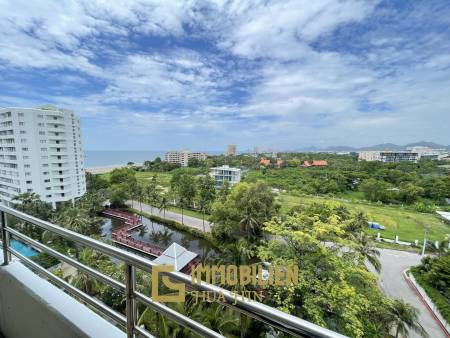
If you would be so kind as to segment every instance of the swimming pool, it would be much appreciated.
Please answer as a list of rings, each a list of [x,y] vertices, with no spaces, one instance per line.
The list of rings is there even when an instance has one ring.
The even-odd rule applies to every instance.
[[[11,243],[10,244],[12,248],[13,249],[17,251],[26,257],[32,257],[37,255],[38,253],[37,251],[23,243],[14,239],[11,239]]]

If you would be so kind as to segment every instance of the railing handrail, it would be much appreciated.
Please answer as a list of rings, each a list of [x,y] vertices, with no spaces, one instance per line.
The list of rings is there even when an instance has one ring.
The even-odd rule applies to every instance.
[[[151,273],[152,269],[156,264],[145,258],[122,249],[88,237],[6,206],[0,205],[3,239],[4,261],[8,261],[6,256],[9,251],[30,265],[30,260],[10,248],[7,238],[9,233],[51,254],[55,254],[51,248],[24,235],[19,233],[13,229],[7,227],[5,213],[57,234],[69,240],[83,245],[107,255],[114,257],[124,262],[129,273],[126,273],[127,281],[125,286],[127,298],[127,335],[132,338],[136,331],[143,335],[143,330],[135,326],[133,310],[135,306],[132,301],[137,299],[155,310],[164,314],[182,325],[186,326],[202,336],[215,337],[222,337],[221,335],[207,328],[195,321],[180,314],[160,303],[156,302],[134,290],[134,268],[138,268]],[[225,300],[224,304],[242,313],[292,335],[301,337],[336,338],[345,338],[345,336],[256,301],[245,298],[237,297],[230,291],[214,285],[203,282],[193,284],[191,276],[178,272],[167,272],[166,275],[199,291],[207,291],[224,294]],[[109,277],[98,272],[89,274],[89,268],[76,261],[71,263],[92,276],[106,282]],[[72,259],[58,252],[60,260]],[[133,289],[132,293],[128,293],[129,287]],[[128,316],[132,317],[132,324]],[[123,285],[119,286],[123,291]]]

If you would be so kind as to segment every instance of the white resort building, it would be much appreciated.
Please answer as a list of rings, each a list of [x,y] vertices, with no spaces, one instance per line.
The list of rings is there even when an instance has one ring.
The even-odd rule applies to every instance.
[[[182,166],[188,166],[189,160],[192,159],[196,159],[200,161],[203,161],[207,159],[207,154],[203,152],[194,152],[187,150],[184,150],[180,151],[172,151],[166,152],[165,157],[165,161],[169,163],[175,164],[179,164]]]
[[[387,163],[392,163],[406,161],[412,162],[416,163],[420,158],[418,152],[404,151],[362,151],[358,153],[358,159],[361,161],[379,161]]]
[[[84,164],[84,155],[81,141],[80,122],[72,111],[51,107],[39,107],[37,108],[0,108],[0,201],[8,205],[13,198],[21,193],[30,192],[37,193],[42,200],[51,203],[55,207],[57,202],[72,201],[86,192]]]
[[[232,186],[240,182],[241,178],[241,170],[242,169],[229,167],[228,165],[224,165],[220,167],[214,167],[210,169],[210,175],[214,180],[217,187],[219,187],[223,186],[224,182],[227,181],[229,182],[230,186]]]

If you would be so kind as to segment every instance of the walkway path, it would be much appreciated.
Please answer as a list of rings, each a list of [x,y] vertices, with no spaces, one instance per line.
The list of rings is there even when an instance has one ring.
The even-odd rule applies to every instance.
[[[382,264],[382,270],[380,274],[380,284],[385,294],[391,298],[399,298],[412,305],[420,311],[419,320],[421,324],[426,330],[430,337],[437,338],[445,338],[446,336],[433,318],[429,311],[409,286],[403,277],[403,271],[412,266],[420,264],[421,256],[415,253],[409,252],[386,249],[380,249],[380,261]],[[419,338],[420,336],[414,332],[410,332],[410,338]]]
[[[179,213],[167,210],[165,212],[165,217],[163,211],[161,211],[157,208],[147,204],[142,203],[142,211],[146,213],[154,215],[159,217],[175,221],[179,223],[182,223],[187,226],[195,228],[202,231],[211,232],[212,224],[206,220],[204,222],[204,226],[202,219],[186,215],[183,216]],[[138,202],[129,200],[126,204],[137,210],[140,210],[140,206]]]

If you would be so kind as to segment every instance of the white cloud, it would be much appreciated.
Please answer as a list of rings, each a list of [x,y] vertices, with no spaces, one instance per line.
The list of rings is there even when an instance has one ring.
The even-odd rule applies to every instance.
[[[378,1],[343,0],[230,1],[159,1],[153,0],[87,1],[0,1],[0,71],[5,74],[19,69],[34,74],[54,71],[60,82],[57,92],[42,93],[27,85],[26,80],[1,79],[10,89],[19,83],[17,99],[9,93],[0,95],[2,104],[31,104],[40,99],[72,108],[85,117],[94,116],[129,133],[129,124],[140,136],[145,133],[187,135],[193,140],[202,136],[217,140],[232,139],[238,134],[250,142],[257,142],[258,135],[263,135],[264,143],[274,142],[281,147],[295,147],[297,142],[379,143],[377,138],[383,137],[388,141],[421,139],[449,124],[447,90],[450,86],[450,39],[447,31],[431,28],[432,24],[447,25],[450,16],[442,7],[413,5],[406,12],[386,4],[377,7]],[[445,132],[439,132],[441,143],[445,138]],[[157,36],[157,44],[148,41]],[[70,88],[84,89],[71,93]]]

